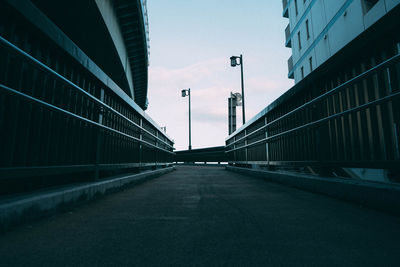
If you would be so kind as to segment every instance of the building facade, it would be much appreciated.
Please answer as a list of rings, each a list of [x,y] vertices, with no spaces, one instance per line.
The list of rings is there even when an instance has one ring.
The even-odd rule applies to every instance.
[[[286,47],[292,48],[292,55],[288,61],[288,77],[294,79],[296,83],[300,81],[325,62],[358,36],[400,4],[399,0],[283,0],[283,16],[289,18],[289,24],[285,30],[286,38]]]

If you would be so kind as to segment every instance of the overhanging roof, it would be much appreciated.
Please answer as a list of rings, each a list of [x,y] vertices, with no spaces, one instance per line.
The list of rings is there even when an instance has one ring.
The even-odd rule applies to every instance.
[[[146,2],[142,0],[115,0],[114,5],[121,30],[127,51],[129,64],[131,68],[134,87],[134,101],[143,109],[147,109],[147,98],[148,76],[149,45],[148,32],[147,12],[146,7]]]

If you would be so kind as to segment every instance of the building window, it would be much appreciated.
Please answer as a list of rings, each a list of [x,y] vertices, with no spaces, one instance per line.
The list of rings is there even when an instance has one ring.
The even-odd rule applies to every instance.
[[[307,41],[310,37],[309,28],[309,20],[307,19],[305,23],[306,27]]]
[[[297,35],[298,35],[298,41],[299,49],[300,51],[302,47],[301,44],[300,32],[300,30]]]
[[[301,67],[301,79],[305,78],[304,77],[304,67]]]
[[[364,14],[368,13],[371,8],[372,10],[372,7],[380,0],[362,0],[363,4],[363,6]]]
[[[310,68],[310,72],[314,71],[313,70],[312,57],[310,57],[309,60]]]
[[[298,15],[298,7],[297,0],[294,0],[295,8],[296,15]]]

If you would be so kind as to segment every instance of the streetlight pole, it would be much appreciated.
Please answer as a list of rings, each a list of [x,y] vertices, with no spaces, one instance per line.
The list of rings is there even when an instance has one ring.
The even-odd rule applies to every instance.
[[[243,58],[241,53],[240,58],[241,74],[241,82],[242,98],[242,108],[243,124],[245,124],[245,104],[244,89],[244,85],[243,68]]]
[[[242,100],[242,114],[243,124],[245,124],[245,106],[244,89],[244,82],[243,65],[243,58],[242,54],[239,56],[234,56],[230,57],[232,67],[237,67],[235,66],[240,65],[241,67],[241,82]],[[238,58],[240,61],[240,63],[238,65],[237,60]]]
[[[191,97],[190,88],[188,89],[189,103],[189,150],[193,149],[192,148],[191,143]]]
[[[182,97],[190,96],[189,97],[189,145],[188,149],[190,150],[192,149],[191,142],[191,99],[190,88],[188,89],[183,89],[182,92]]]

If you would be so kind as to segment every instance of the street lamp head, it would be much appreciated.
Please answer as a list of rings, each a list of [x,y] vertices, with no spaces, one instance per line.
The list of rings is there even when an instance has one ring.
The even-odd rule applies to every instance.
[[[242,110],[243,116],[242,115],[243,123],[244,125],[245,123],[245,111],[244,94],[244,89],[243,72],[243,57],[241,53],[240,56],[234,56],[230,57],[232,67],[237,67],[235,66],[240,65],[241,67],[241,79],[242,95],[241,93],[242,99],[242,106],[243,106]],[[239,59],[239,63],[238,64],[237,59]]]
[[[231,58],[230,56],[231,63],[231,67],[236,67],[237,66],[237,62],[236,58],[238,57],[233,56]]]
[[[182,95],[182,97],[189,96],[190,94],[190,88],[188,89],[184,89],[181,91]]]
[[[189,145],[188,149],[191,150],[192,146],[191,148],[191,102],[190,104],[191,100],[190,93],[190,88],[186,89],[181,90],[182,96],[183,97],[189,96],[188,103],[189,101]]]

